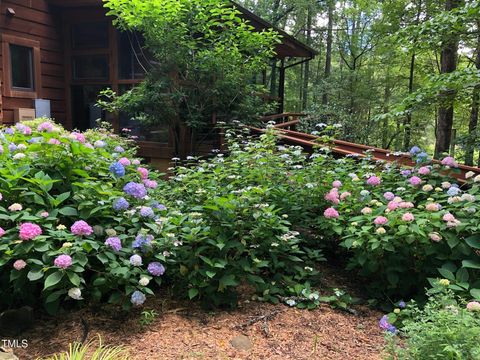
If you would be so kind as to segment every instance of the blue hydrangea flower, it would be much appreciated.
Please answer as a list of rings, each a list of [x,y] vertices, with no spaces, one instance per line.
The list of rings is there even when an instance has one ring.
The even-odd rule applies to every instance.
[[[41,137],[34,137],[30,139],[29,138],[28,143],[39,143],[43,141],[43,138]]]
[[[137,290],[133,292],[131,296],[131,303],[136,306],[140,306],[141,305],[145,302],[146,298],[146,296],[140,291]]]
[[[130,204],[129,203],[125,198],[121,197],[117,199],[116,199],[114,203],[113,204],[113,209],[116,211],[121,211],[126,210],[128,209]]]
[[[416,159],[416,163],[418,164],[428,162],[430,161],[429,155],[425,152],[421,152],[417,154]]]
[[[143,198],[147,195],[147,191],[144,185],[139,183],[134,182],[130,182],[125,185],[123,189],[125,193],[129,195],[139,199]]]
[[[119,153],[123,153],[125,150],[120,146],[116,146],[114,149],[115,152]]]
[[[403,169],[405,170],[401,170],[401,172],[400,172],[402,176],[406,177],[410,175],[411,175],[412,171],[407,169]]]
[[[418,146],[414,146],[409,150],[411,151],[409,151],[412,156],[417,154],[421,152],[422,151],[421,148],[418,147]]]
[[[15,131],[13,128],[9,127],[8,129],[7,127],[4,131],[4,133],[9,135],[13,135]]]
[[[138,234],[132,244],[132,248],[136,249],[140,249],[143,251],[145,251],[150,245],[153,239],[153,236],[151,235]]]
[[[10,143],[8,146],[9,151],[12,152],[16,151],[17,150],[17,146],[13,143]]]
[[[98,140],[94,142],[94,147],[101,148],[102,148],[106,146],[106,143],[105,142],[101,140]]]
[[[402,300],[398,303],[398,307],[402,309],[404,309],[406,307],[406,303]]]
[[[462,192],[458,187],[457,187],[452,186],[448,189],[447,194],[450,196],[456,196]]]
[[[124,166],[117,162],[113,163],[112,163],[109,168],[110,172],[114,174],[117,177],[123,177],[125,174],[125,170]]]
[[[155,216],[154,212],[152,208],[146,206],[142,206],[140,210],[140,215],[143,217],[153,218]]]

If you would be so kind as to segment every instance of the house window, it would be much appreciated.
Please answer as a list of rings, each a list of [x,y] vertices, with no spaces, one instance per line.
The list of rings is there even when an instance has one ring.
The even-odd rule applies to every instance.
[[[145,48],[144,40],[142,36],[135,32],[118,32],[118,77],[122,80],[128,80],[143,79],[145,76],[145,71],[149,66],[149,61],[150,61],[148,52]]]
[[[41,66],[40,47],[40,43],[34,40],[6,34],[1,35],[2,54],[2,58],[4,73],[4,96],[18,98],[28,98],[32,99],[41,97],[40,91],[41,87],[41,76],[40,72]]]
[[[73,80],[108,80],[109,76],[109,63],[107,55],[93,55],[87,56],[84,55],[80,56],[75,56],[73,59]]]
[[[10,53],[11,75],[11,85],[12,89],[24,91],[35,91],[34,82],[34,73],[33,54],[33,50],[31,47],[21,46],[13,44],[10,44]]]

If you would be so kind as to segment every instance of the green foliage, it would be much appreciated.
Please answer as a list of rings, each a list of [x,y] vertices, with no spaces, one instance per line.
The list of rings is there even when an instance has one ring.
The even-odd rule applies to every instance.
[[[148,310],[142,311],[140,320],[139,321],[142,326],[147,326],[153,323],[158,315],[158,314],[155,310],[151,309],[153,310]]]
[[[131,358],[127,351],[122,346],[107,346],[103,344],[99,335],[98,340],[98,345],[93,339],[84,344],[78,343],[73,343],[69,344],[69,350],[66,352],[53,355],[53,356],[42,359],[43,360],[114,360],[126,360]]]
[[[108,14],[115,17],[114,23],[122,31],[138,31],[144,36],[148,50],[152,57],[145,82],[120,97],[110,91],[104,92],[108,99],[99,103],[106,109],[124,111],[147,123],[168,123],[177,133],[180,122],[197,129],[211,122],[212,114],[222,121],[229,121],[241,117],[243,121],[256,119],[265,109],[259,96],[263,91],[262,87],[255,85],[252,79],[263,70],[270,58],[274,56],[274,46],[280,39],[273,30],[258,32],[246,21],[239,16],[240,12],[228,1],[220,0],[174,0],[151,0],[145,1],[105,0],[105,7],[109,8]]]
[[[389,344],[388,348],[389,352],[388,359],[453,359],[472,360],[480,358],[480,347],[477,340],[480,335],[480,318],[478,312],[469,310],[465,306],[465,304],[442,285],[437,283],[435,287],[426,292],[431,296],[425,306],[421,309],[414,301],[398,314],[402,320],[401,325],[400,338],[393,336],[388,336]],[[397,315],[389,316],[389,321],[397,325],[399,321],[394,318],[398,316]]]

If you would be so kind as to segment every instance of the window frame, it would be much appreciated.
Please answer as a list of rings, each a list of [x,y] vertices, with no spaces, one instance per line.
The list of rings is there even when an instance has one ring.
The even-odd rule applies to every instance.
[[[2,44],[2,55],[4,74],[3,78],[4,82],[4,96],[18,98],[27,98],[31,99],[40,98],[41,84],[41,65],[40,42],[35,40],[20,37],[6,34],[2,34],[1,38]],[[32,74],[33,86],[32,90],[17,88],[13,87],[12,80],[12,67],[11,60],[10,45],[14,45],[32,48]]]

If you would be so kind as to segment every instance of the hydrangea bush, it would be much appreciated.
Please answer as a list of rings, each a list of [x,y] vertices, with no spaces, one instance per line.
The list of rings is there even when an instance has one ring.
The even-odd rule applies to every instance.
[[[49,120],[39,120],[0,129],[0,284],[2,291],[0,306],[14,306],[42,302],[49,311],[54,312],[60,304],[78,301],[94,301],[121,304],[127,308],[133,304],[140,305],[145,299],[145,294],[152,294],[151,284],[160,284],[165,270],[163,256],[132,245],[137,237],[158,230],[165,207],[161,207],[152,195],[159,175],[147,171],[134,156],[134,149],[127,140],[100,129],[83,133],[67,132]]]
[[[324,196],[326,210],[316,226],[338,240],[340,246],[348,250],[350,269],[358,269],[361,275],[368,277],[368,282],[375,290],[402,297],[419,293],[427,284],[428,277],[436,277],[440,274],[452,281],[452,289],[480,298],[480,217],[478,201],[480,177],[468,172],[467,183],[461,184],[452,177],[458,164],[449,156],[439,164],[432,164],[419,149],[413,148],[412,153],[418,164],[415,168],[401,167],[391,163],[373,162],[369,159],[357,160],[347,158],[330,161],[321,156],[313,160],[312,171],[325,174],[323,180],[330,183]]]

